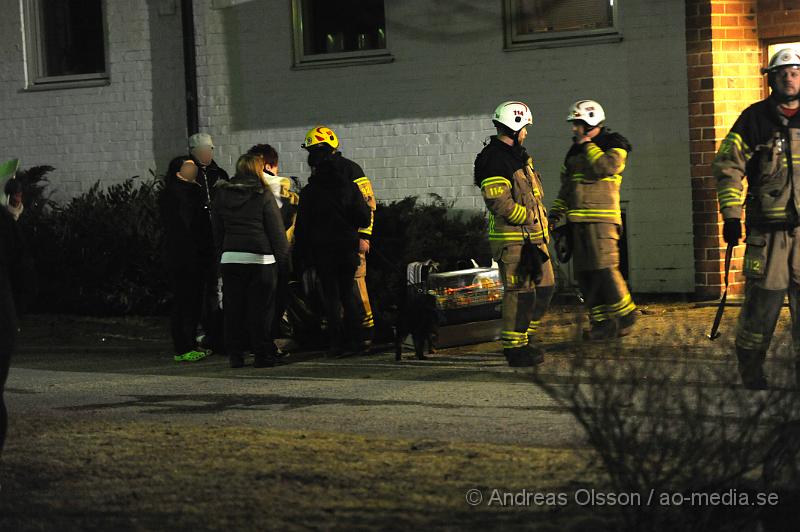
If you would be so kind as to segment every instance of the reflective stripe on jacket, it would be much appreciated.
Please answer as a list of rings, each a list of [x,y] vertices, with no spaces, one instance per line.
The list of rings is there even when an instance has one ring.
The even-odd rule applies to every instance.
[[[560,180],[561,186],[551,211],[558,214],[566,214],[568,221],[577,223],[598,222],[621,224],[620,189],[628,154],[632,149],[630,144],[623,136],[603,130],[592,141],[573,145],[568,152],[561,170]]]
[[[545,244],[548,240],[547,215],[543,202],[543,189],[538,173],[534,170],[532,160],[522,148],[509,146],[492,136],[491,141],[478,156],[475,163],[475,182],[480,187],[483,198],[489,212],[489,239],[493,250],[509,243],[521,243],[526,234],[530,235],[531,242]]]
[[[755,226],[768,226],[772,224],[797,224],[800,207],[800,188],[795,178],[796,169],[800,169],[800,112],[790,119],[779,113],[777,102],[770,97],[752,105],[743,111],[721,144],[712,165],[713,174],[716,179],[718,201],[723,218],[741,218],[743,207],[747,209],[747,224]],[[745,176],[747,180],[747,191],[744,186]]]

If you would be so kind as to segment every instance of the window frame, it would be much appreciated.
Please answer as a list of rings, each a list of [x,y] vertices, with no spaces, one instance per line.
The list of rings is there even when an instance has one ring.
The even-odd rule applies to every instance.
[[[110,84],[108,44],[108,26],[105,1],[101,1],[101,13],[103,33],[104,72],[98,73],[52,76],[47,76],[44,71],[44,60],[42,42],[41,13],[41,0],[22,0],[22,8],[21,12],[24,43],[24,60],[26,75],[26,90],[32,91],[101,86]]]
[[[504,50],[509,51],[543,48],[586,45],[603,43],[618,42],[622,40],[622,34],[620,22],[621,9],[620,4],[623,0],[613,0],[612,9],[612,26],[607,28],[565,31],[537,34],[516,34],[516,28],[515,3],[520,0],[503,0]]]
[[[384,49],[379,49],[320,54],[306,54],[304,48],[304,35],[302,5],[302,0],[292,0],[292,27],[293,49],[294,56],[292,68],[296,70],[316,68],[323,68],[371,64],[390,63],[395,59],[389,50],[388,33],[385,37],[386,45]],[[386,0],[384,4],[384,23],[388,18],[386,14]]]

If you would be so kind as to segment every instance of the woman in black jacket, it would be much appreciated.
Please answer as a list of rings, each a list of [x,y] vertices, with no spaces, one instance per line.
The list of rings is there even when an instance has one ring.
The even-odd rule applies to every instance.
[[[295,228],[295,245],[293,254],[298,264],[298,272],[304,267],[314,267],[322,288],[323,301],[329,330],[329,356],[340,356],[343,352],[345,337],[341,314],[343,308],[347,333],[356,333],[359,310],[353,296],[355,271],[359,264],[359,228],[368,226],[371,221],[371,210],[358,187],[348,176],[348,163],[340,157],[328,159],[316,165],[308,184],[301,192]]]
[[[201,314],[205,280],[208,269],[214,266],[214,251],[210,217],[204,190],[196,180],[197,165],[188,157],[176,157],[170,162],[165,179],[165,186],[158,199],[164,231],[163,253],[174,296],[171,320],[171,330],[176,361],[195,361],[204,358],[208,353],[197,348],[196,336]]]
[[[288,279],[289,267],[289,251],[283,223],[274,196],[265,180],[264,161],[260,155],[246,154],[237,160],[236,175],[228,182],[218,182],[212,208],[215,243],[220,256],[223,285],[223,297],[225,344],[232,368],[242,367],[245,349],[249,345],[255,355],[254,367],[272,367],[277,361],[275,344],[272,339],[271,328],[276,293]]]

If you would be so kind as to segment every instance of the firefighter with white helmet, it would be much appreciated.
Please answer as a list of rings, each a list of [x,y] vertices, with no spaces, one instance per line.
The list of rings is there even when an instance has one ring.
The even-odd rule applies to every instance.
[[[800,178],[800,131],[800,54],[792,48],[784,48],[775,53],[762,73],[767,74],[771,93],[769,97],[752,105],[743,111],[721,144],[712,166],[721,213],[724,220],[723,238],[730,248],[739,244],[742,236],[741,219],[745,208],[747,229],[743,271],[745,278],[745,300],[739,315],[735,343],[740,375],[744,386],[750,389],[763,389],[768,386],[763,366],[787,290],[791,309],[793,348],[797,383],[800,387],[800,228]],[[746,177],[748,185],[746,194],[743,183]]]
[[[573,143],[568,152],[561,170],[561,188],[550,212],[550,221],[554,226],[565,215],[572,248],[573,267],[590,315],[591,329],[585,332],[585,338],[593,340],[605,340],[629,334],[635,321],[635,306],[619,267],[620,262],[619,243],[622,223],[620,201],[620,187],[628,153],[632,150],[630,143],[622,136],[603,127],[606,117],[602,106],[594,100],[579,100],[570,107],[566,120],[570,123],[574,134]]]
[[[493,123],[497,132],[476,158],[474,171],[475,183],[480,189],[489,213],[489,241],[494,258],[499,263],[501,278],[505,289],[502,308],[502,343],[508,364],[515,367],[532,366],[544,361],[543,351],[535,345],[535,334],[540,320],[549,305],[554,290],[554,276],[547,249],[548,233],[547,214],[543,204],[543,189],[539,174],[533,167],[532,159],[522,145],[527,137],[527,126],[532,123],[532,113],[526,104],[516,101],[500,103],[493,115]]]
[[[591,128],[597,127],[605,121],[605,112],[600,104],[592,100],[579,100],[570,107],[566,120],[570,122],[581,121],[585,123]]]

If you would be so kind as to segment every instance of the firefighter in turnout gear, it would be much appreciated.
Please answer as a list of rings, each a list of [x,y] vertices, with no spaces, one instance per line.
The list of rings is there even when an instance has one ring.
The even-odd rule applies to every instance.
[[[550,224],[555,225],[565,214],[571,236],[573,268],[590,314],[591,329],[583,334],[586,339],[605,340],[629,334],[635,322],[635,306],[620,270],[619,240],[621,233],[620,187],[628,153],[633,149],[626,139],[604,127],[605,113],[599,104],[591,100],[581,100],[571,106],[567,118],[575,135],[561,170],[561,188],[550,212]]]
[[[544,361],[544,353],[534,343],[536,330],[554,292],[554,276],[547,249],[548,233],[547,214],[543,204],[543,190],[538,173],[534,170],[532,160],[522,145],[527,135],[526,127],[532,123],[532,115],[528,106],[520,102],[511,101],[500,104],[494,112],[493,119],[497,132],[476,158],[474,171],[475,183],[480,189],[489,213],[489,239],[493,257],[498,261],[504,289],[502,312],[502,343],[508,364],[515,367],[532,366]]]
[[[374,320],[366,284],[366,274],[367,270],[366,257],[370,250],[370,240],[373,230],[376,201],[371,182],[361,167],[356,163],[342,156],[338,150],[340,142],[334,131],[325,126],[319,126],[309,130],[305,137],[305,141],[302,147],[308,151],[308,162],[312,169],[312,175],[316,166],[325,161],[335,162],[359,188],[371,211],[371,216],[369,225],[359,229],[359,265],[355,272],[354,297],[360,313],[361,335],[355,350],[362,353],[368,351],[372,341],[374,330]]]
[[[740,374],[744,387],[751,389],[764,389],[768,386],[763,366],[787,288],[792,319],[792,342],[797,382],[800,386],[800,231],[797,226],[800,202],[800,171],[800,56],[797,51],[787,48],[778,51],[761,73],[767,73],[771,96],[744,109],[721,144],[712,166],[721,213],[724,220],[723,237],[727,245],[737,245],[742,237],[741,224],[743,205],[746,210],[746,246],[743,271],[745,278],[745,299],[738,319],[735,342]],[[747,191],[742,183],[746,175]]]

